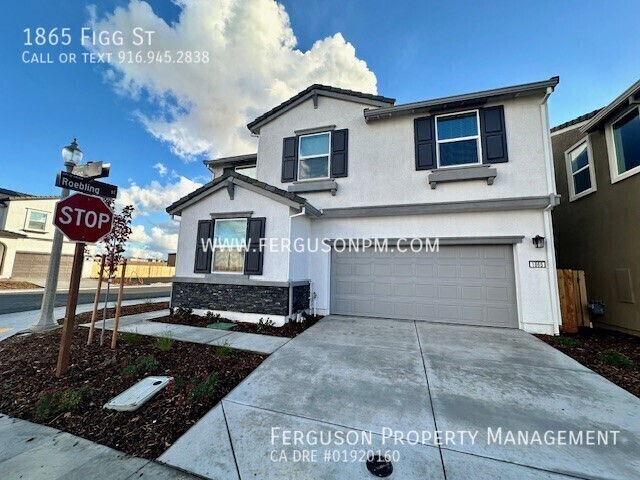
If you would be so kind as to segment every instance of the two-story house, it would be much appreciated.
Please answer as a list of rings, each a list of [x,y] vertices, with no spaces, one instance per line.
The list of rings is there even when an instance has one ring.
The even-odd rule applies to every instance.
[[[46,277],[55,228],[53,224],[53,213],[59,197],[49,196],[36,196],[0,188],[0,278],[20,280],[43,281]],[[74,244],[65,239],[63,243],[59,280],[66,280],[70,278],[74,248]]]
[[[544,81],[400,105],[390,98],[315,84],[249,123],[248,129],[259,138],[257,154],[205,161],[214,179],[167,208],[169,214],[181,217],[172,305],[216,312],[234,320],[255,321],[268,318],[280,325],[306,308],[321,313],[517,328],[539,333],[556,334],[560,323],[551,214],[557,202],[548,123],[547,100],[560,80],[556,77]]]
[[[560,268],[585,270],[588,298],[604,301],[604,316],[594,318],[596,325],[640,335],[640,213],[640,106],[640,80],[605,107],[553,128],[551,134],[558,190],[566,201],[554,211],[553,217],[557,238],[557,261]]]

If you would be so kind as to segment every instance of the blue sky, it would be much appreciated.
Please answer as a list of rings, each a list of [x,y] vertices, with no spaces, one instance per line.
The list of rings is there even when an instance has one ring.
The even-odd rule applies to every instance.
[[[138,188],[128,192],[139,204],[139,214],[134,223],[139,226],[139,249],[149,242],[148,251],[158,256],[169,248],[155,237],[175,234],[175,225],[167,223],[168,218],[150,198],[161,192],[178,192],[209,177],[201,162],[209,153],[184,151],[184,146],[201,140],[210,153],[231,154],[251,149],[251,140],[243,137],[242,124],[280,100],[276,92],[260,105],[223,104],[225,109],[238,108],[232,133],[240,139],[228,143],[229,134],[216,123],[224,115],[215,95],[238,95],[223,83],[239,90],[253,81],[256,93],[274,84],[279,73],[266,69],[255,76],[249,55],[223,65],[202,65],[184,73],[184,77],[213,71],[217,77],[208,88],[212,95],[197,95],[193,85],[181,84],[179,78],[158,87],[167,73],[146,74],[144,67],[128,72],[138,85],[123,93],[114,79],[124,72],[115,70],[116,77],[106,77],[105,65],[23,63],[21,56],[25,50],[48,52],[55,56],[62,51],[87,52],[79,43],[79,30],[90,18],[89,3],[93,4],[99,20],[119,6],[128,8],[130,0],[105,0],[85,3],[60,0],[26,0],[12,3],[11,13],[0,18],[2,73],[0,77],[2,170],[0,186],[36,194],[54,194],[54,175],[61,165],[60,148],[76,137],[88,160],[103,160],[112,163],[112,181],[125,193],[134,181]],[[316,42],[339,33],[356,49],[352,59],[343,43],[334,48],[343,56],[342,68],[357,59],[366,61],[366,71],[375,75],[378,93],[396,98],[401,103],[539,80],[559,75],[562,81],[550,100],[551,124],[555,125],[606,104],[640,77],[638,21],[640,4],[637,0],[589,1],[411,1],[402,2],[326,0],[328,1],[282,1],[297,41],[296,48],[306,53]],[[70,47],[26,47],[23,29],[71,27],[73,38]],[[148,0],[154,17],[174,27],[180,20],[181,7],[168,0]],[[203,123],[196,118],[176,121],[175,114],[195,105],[203,111],[214,111]],[[291,80],[286,91],[295,91],[299,82],[326,81],[331,78],[331,61],[323,78],[316,79],[313,72]],[[190,39],[188,32],[196,29],[186,23],[181,34],[191,49],[207,49],[208,43]],[[196,131],[195,139],[176,140],[175,127]],[[261,19],[265,3],[241,2]],[[179,105],[168,124],[163,124],[164,109]],[[287,24],[264,33],[279,39]],[[207,14],[216,19],[215,1],[209,1]],[[255,49],[255,45],[236,40],[238,49]],[[359,84],[355,76],[340,80],[351,86]],[[331,43],[318,48],[331,56]],[[158,162],[168,169],[163,176],[159,170]],[[239,19],[235,28],[248,28]],[[140,117],[153,120],[146,127]],[[246,9],[241,18],[251,18]]]

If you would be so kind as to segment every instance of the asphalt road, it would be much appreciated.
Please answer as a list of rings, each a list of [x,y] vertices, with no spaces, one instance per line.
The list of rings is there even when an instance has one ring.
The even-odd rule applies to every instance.
[[[34,292],[6,293],[0,294],[0,314],[18,312],[32,310],[36,310],[40,308],[43,294],[41,290]],[[161,286],[133,287],[125,287],[123,295],[123,300],[142,299],[170,296],[171,286]],[[79,303],[93,303],[95,295],[95,289],[90,290],[81,290],[79,294]],[[59,292],[56,296],[56,306],[62,306],[66,305],[68,293]],[[110,301],[115,301],[117,296],[117,289],[112,288],[110,294]],[[106,291],[103,287],[101,295],[102,300]]]

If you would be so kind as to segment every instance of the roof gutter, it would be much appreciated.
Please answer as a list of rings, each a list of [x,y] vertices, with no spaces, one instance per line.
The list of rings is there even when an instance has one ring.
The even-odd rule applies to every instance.
[[[634,98],[640,90],[640,80],[638,80],[607,106],[603,108],[585,125],[580,128],[581,133],[587,133],[598,127],[608,116],[615,112],[618,108],[626,103],[630,105],[640,102],[640,99],[636,99]]]

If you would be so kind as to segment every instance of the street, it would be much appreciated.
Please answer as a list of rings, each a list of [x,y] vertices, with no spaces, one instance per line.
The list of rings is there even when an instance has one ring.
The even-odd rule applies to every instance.
[[[6,293],[0,293],[0,314],[36,310],[40,308],[42,299],[42,290],[32,292]],[[143,299],[170,296],[171,288],[170,284],[165,286],[125,287],[123,295],[123,300]],[[95,289],[89,290],[81,290],[79,294],[79,304],[94,302],[95,293]],[[64,292],[57,292],[55,306],[58,307],[66,305],[68,293]],[[115,301],[117,297],[117,286],[111,287],[109,302]],[[101,301],[104,299],[105,288],[102,288]]]

